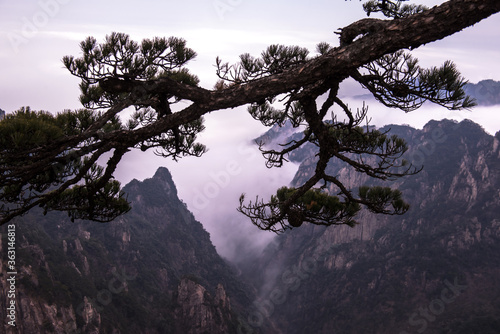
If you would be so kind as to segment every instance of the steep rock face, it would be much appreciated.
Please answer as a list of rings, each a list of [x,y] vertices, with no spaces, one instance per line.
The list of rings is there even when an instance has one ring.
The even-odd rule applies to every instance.
[[[494,137],[484,132],[481,127],[469,121],[458,122],[444,121],[428,123],[421,131],[402,126],[390,126],[392,132],[406,139],[410,147],[407,156],[416,166],[424,165],[423,171],[415,176],[400,179],[392,184],[402,190],[406,199],[412,206],[409,212],[403,216],[392,217],[376,215],[363,212],[356,227],[324,227],[305,225],[281,236],[277,242],[264,251],[264,258],[252,267],[253,271],[261,270],[264,275],[254,277],[253,283],[260,288],[258,297],[254,302],[248,319],[253,328],[258,329],[271,321],[282,333],[480,333],[497,333],[500,329],[500,218],[500,158],[498,134]],[[333,161],[328,167],[331,174],[342,176],[342,181],[353,187],[373,182]],[[312,153],[300,167],[294,182],[300,182],[312,172]]]
[[[153,178],[141,182],[134,180],[124,187],[133,208],[129,213],[108,224],[89,222],[71,223],[64,215],[56,214],[44,216],[36,212],[31,213],[16,222],[16,301],[17,325],[8,329],[13,333],[184,333],[207,333],[216,328],[221,333],[228,328],[238,328],[246,317],[242,316],[250,299],[246,294],[247,289],[238,280],[229,266],[220,258],[210,240],[209,235],[177,197],[177,191],[168,170],[160,168]],[[7,308],[6,258],[3,257],[0,272],[0,305],[2,315]],[[204,298],[198,308],[193,306],[193,300],[179,297],[179,291],[193,291],[204,291]],[[5,251],[7,228],[1,230]],[[197,282],[195,288],[187,283],[186,276]],[[185,327],[187,323],[197,327]]]
[[[225,292],[223,286],[219,283],[214,297],[202,286],[191,280],[187,278],[181,280],[179,285],[176,299],[179,306],[176,310],[177,326],[176,332],[181,333],[191,334],[212,333],[216,334],[233,333],[237,333],[237,327],[235,327],[231,317],[231,310],[230,301]]]

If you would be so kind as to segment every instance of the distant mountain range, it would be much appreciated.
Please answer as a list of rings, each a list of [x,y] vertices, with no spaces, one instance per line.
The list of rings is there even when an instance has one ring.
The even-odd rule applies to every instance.
[[[465,86],[465,90],[467,94],[476,99],[479,106],[487,106],[496,105],[500,104],[500,82],[492,80],[484,80],[475,84],[469,83]]]
[[[485,106],[500,105],[500,82],[489,79],[490,80],[483,80],[475,84],[473,83],[469,83],[465,85],[465,92],[470,96],[476,100],[478,106]],[[355,95],[354,98],[358,99],[369,100],[373,100],[374,98],[372,94]]]
[[[384,127],[409,142],[408,159],[417,165],[424,165],[423,172],[392,183],[401,190],[412,207],[406,215],[393,217],[361,213],[361,224],[353,228],[345,226],[322,227],[305,224],[278,237],[257,257],[238,262],[239,267],[225,262],[217,253],[207,233],[178,197],[175,185],[167,169],[161,167],[151,179],[131,182],[124,188],[134,209],[112,223],[72,222],[63,214],[44,215],[36,210],[16,221],[16,327],[8,327],[7,333],[239,333],[326,333],[415,333],[492,334],[500,331],[500,131],[493,137],[472,121],[443,121],[430,121],[422,130],[397,125]],[[312,173],[315,148],[308,145],[293,157],[300,165],[292,185],[298,185]],[[328,169],[353,188],[372,181],[333,160]],[[2,256],[0,271],[0,314],[7,315],[9,283],[6,256]],[[271,143],[295,135],[289,128],[275,130],[263,136]],[[2,225],[0,244],[2,254],[6,254],[8,229]]]

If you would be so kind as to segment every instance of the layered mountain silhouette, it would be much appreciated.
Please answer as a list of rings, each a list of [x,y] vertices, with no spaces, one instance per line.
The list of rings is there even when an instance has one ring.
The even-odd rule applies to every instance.
[[[7,333],[396,333],[499,333],[500,326],[500,132],[492,137],[474,122],[430,121],[422,130],[397,125],[384,127],[409,142],[407,158],[416,165],[425,166],[419,174],[384,184],[400,188],[412,208],[406,215],[390,217],[361,212],[360,225],[323,227],[305,224],[278,237],[257,257],[238,262],[238,268],[222,259],[217,253],[208,234],[179,198],[172,177],[166,168],[160,168],[152,178],[141,181],[134,180],[124,187],[133,206],[129,213],[110,223],[104,224],[84,221],[73,223],[63,214],[50,214],[34,211],[16,221],[16,327],[3,326]],[[290,158],[301,164],[291,185],[300,185],[314,169],[315,147],[307,146]],[[333,160],[328,168],[352,189],[374,182]],[[6,256],[2,256],[0,275],[0,314],[7,314],[9,283]],[[294,134],[288,129],[276,129],[262,137],[270,144]],[[8,228],[2,225],[1,254],[6,254]]]
[[[421,130],[395,125],[382,128],[405,139],[410,144],[406,157],[417,166],[425,166],[421,173],[390,183],[379,183],[400,188],[412,208],[404,216],[384,216],[362,212],[359,226],[328,227],[304,225],[282,235],[263,252],[263,257],[245,269],[255,286],[260,286],[259,297],[253,304],[250,320],[255,329],[269,322],[288,333],[500,333],[500,132],[493,136],[489,135],[478,125],[470,121],[457,122],[445,120],[430,122]],[[329,174],[339,176],[342,182],[355,190],[359,185],[376,183],[335,160],[329,164]],[[292,184],[301,185],[314,171],[315,147],[309,146],[296,153],[303,160]]]

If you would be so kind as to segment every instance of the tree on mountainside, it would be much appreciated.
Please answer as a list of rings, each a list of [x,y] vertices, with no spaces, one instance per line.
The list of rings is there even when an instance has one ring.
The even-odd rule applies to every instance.
[[[82,57],[67,56],[62,60],[69,72],[81,79],[81,102],[85,109],[52,114],[24,108],[0,121],[0,202],[0,219],[3,224],[37,206],[46,211],[66,211],[72,219],[86,219],[107,222],[128,211],[130,207],[113,174],[123,155],[131,149],[154,150],[157,155],[176,159],[186,156],[201,156],[207,148],[195,139],[204,128],[203,116],[212,111],[246,105],[251,115],[266,126],[281,125],[288,121],[295,127],[304,126],[302,139],[283,144],[281,151],[261,148],[268,167],[281,167],[289,153],[307,143],[314,143],[319,149],[314,175],[299,188],[280,188],[268,202],[258,199],[245,205],[245,196],[241,196],[239,210],[261,229],[279,232],[306,222],[325,225],[340,224],[354,225],[357,212],[363,207],[381,214],[403,214],[408,208],[397,189],[361,186],[356,190],[347,188],[338,178],[325,172],[328,161],[339,158],[352,168],[373,178],[387,180],[413,174],[419,171],[402,158],[407,144],[399,137],[362,127],[368,110],[364,105],[354,113],[338,96],[339,87],[348,77],[356,80],[384,105],[409,112],[429,101],[450,109],[470,108],[474,104],[464,91],[465,82],[451,61],[432,69],[421,68],[408,50],[453,34],[499,11],[500,2],[493,0],[452,0],[431,9],[398,1],[372,0],[363,5],[367,15],[379,11],[390,19],[365,18],[339,30],[339,46],[333,47],[326,43],[318,43],[316,56],[310,56],[308,50],[295,46],[271,45],[258,58],[244,53],[237,64],[230,65],[217,58],[216,72],[220,80],[212,91],[198,86],[199,79],[185,67],[197,55],[182,38],[146,38],[139,45],[123,33],[111,33],[101,45],[91,36],[81,43]],[[130,106],[137,110],[127,122],[122,122],[118,115]],[[182,101],[191,103],[174,112],[172,106]],[[103,167],[96,161],[105,154],[111,156]],[[329,195],[323,188],[333,186],[339,191]],[[339,106],[343,113],[332,114],[333,105]],[[331,121],[324,120],[332,112]]]

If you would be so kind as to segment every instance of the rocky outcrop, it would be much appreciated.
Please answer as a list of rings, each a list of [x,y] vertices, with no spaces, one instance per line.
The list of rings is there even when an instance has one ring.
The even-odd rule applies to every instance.
[[[133,208],[129,213],[108,224],[85,222],[71,223],[65,215],[51,214],[45,216],[35,211],[16,221],[16,327],[6,327],[12,333],[227,333],[244,324],[244,313],[251,299],[247,295],[251,290],[239,281],[232,269],[217,253],[208,234],[178,198],[176,188],[167,169],[161,167],[153,177],[142,182],[135,180],[124,187]],[[8,285],[6,278],[6,257],[2,257],[0,273],[0,314],[6,314]],[[4,241],[8,230],[4,225],[0,231]],[[3,242],[2,251],[7,248]]]
[[[177,333],[195,334],[210,333],[218,334],[235,333],[237,329],[232,318],[231,313],[230,301],[222,285],[218,285],[214,297],[201,285],[188,278],[183,278],[179,285],[176,299],[178,306],[175,313],[176,315]]]

